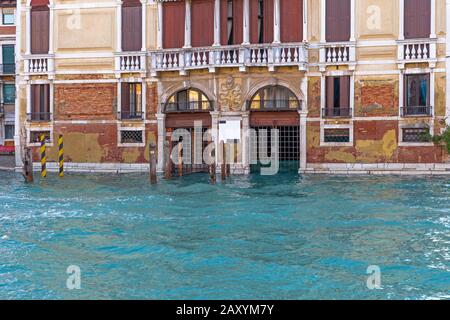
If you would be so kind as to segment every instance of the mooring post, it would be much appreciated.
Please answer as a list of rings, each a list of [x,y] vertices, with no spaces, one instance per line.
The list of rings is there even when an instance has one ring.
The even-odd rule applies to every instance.
[[[59,177],[64,177],[64,150],[63,137],[60,133],[58,141],[59,153]]]
[[[157,182],[157,171],[156,164],[157,166],[156,155],[156,144],[152,143],[151,143],[149,147],[149,153],[150,173],[150,180],[151,184],[156,184]]]
[[[34,181],[33,174],[33,168],[32,153],[31,148],[27,147],[24,150],[24,158],[23,164],[24,162],[23,171],[23,175],[27,183],[31,183]]]
[[[170,180],[172,177],[172,165],[171,152],[172,152],[169,141],[165,141],[164,145],[164,149],[165,175],[165,179]]]
[[[226,176],[229,177],[231,172],[231,164],[232,160],[231,157],[235,155],[230,151],[234,151],[234,147],[233,150],[230,150],[232,145],[229,143],[228,143],[225,145],[227,158],[226,165]],[[234,163],[234,160],[233,161]]]
[[[211,153],[211,163],[209,167],[209,171],[210,175],[211,183],[214,184],[216,183],[216,164],[215,149],[213,149]]]
[[[182,144],[180,141],[178,144],[178,171],[179,177],[182,177],[183,175],[183,161]]]
[[[45,135],[41,135],[40,139],[41,145],[40,149],[41,157],[41,175],[44,179],[47,175],[46,162],[46,150]]]
[[[226,179],[226,153],[224,141],[221,141],[220,144],[220,149],[222,153],[221,170],[221,177],[222,181]]]

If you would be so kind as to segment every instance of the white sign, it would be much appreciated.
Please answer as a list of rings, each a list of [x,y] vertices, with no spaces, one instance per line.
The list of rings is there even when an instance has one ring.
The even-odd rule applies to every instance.
[[[224,121],[220,121],[219,126],[219,140],[221,141],[236,140],[240,140],[241,138],[241,121],[239,120],[228,120]]]

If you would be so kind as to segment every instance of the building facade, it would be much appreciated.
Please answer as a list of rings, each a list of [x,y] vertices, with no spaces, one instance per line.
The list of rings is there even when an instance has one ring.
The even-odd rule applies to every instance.
[[[0,152],[14,152],[15,98],[16,94],[15,73],[15,45],[16,34],[15,19],[16,1],[8,0],[0,1],[0,59],[1,63],[0,70]]]
[[[449,173],[450,165],[445,149],[428,141],[425,137],[441,133],[450,121],[449,72],[450,41],[446,17],[450,16],[450,0],[196,0],[166,1],[134,0],[114,1],[19,0],[17,5],[18,17],[18,91],[15,138],[18,167],[21,163],[20,152],[26,146],[34,148],[37,163],[39,136],[46,135],[50,161],[57,159],[57,136],[64,135],[67,168],[71,170],[126,171],[147,170],[149,146],[152,142],[158,146],[158,169],[164,170],[164,149],[195,136],[197,126],[212,130],[201,140],[211,140],[218,147],[222,140],[233,147],[232,170],[236,173],[249,173],[255,163],[268,153],[259,146],[265,141],[272,147],[271,129],[278,129],[280,159],[301,172],[382,172]]]

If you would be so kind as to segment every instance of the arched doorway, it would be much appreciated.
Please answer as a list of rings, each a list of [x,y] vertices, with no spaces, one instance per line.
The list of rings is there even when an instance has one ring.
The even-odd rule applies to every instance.
[[[264,157],[271,156],[272,152],[272,129],[278,129],[279,144],[278,142],[279,149],[278,153],[279,157],[281,171],[298,171],[300,166],[300,117],[299,112],[302,106],[301,102],[291,90],[278,84],[261,88],[256,92],[248,103],[247,107],[250,114],[250,127],[255,133],[250,150],[251,164],[251,170],[254,171],[260,167],[260,160]],[[255,159],[259,160],[255,164]]]
[[[209,143],[208,139],[204,139],[207,132],[211,128],[212,122],[210,112],[213,111],[213,104],[201,90],[193,88],[189,88],[177,92],[170,97],[164,105],[166,136],[171,151],[182,142],[185,147],[182,152],[183,162],[182,167],[172,164],[172,171],[178,174],[181,169],[184,174],[188,173],[208,172],[208,167],[203,158],[203,151]]]

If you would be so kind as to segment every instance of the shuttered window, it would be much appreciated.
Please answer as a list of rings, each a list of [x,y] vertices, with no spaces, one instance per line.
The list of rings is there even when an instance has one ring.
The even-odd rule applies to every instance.
[[[258,43],[273,43],[274,19],[274,0],[250,0],[250,37],[251,43],[257,44]]]
[[[141,117],[142,113],[142,83],[122,83],[121,92],[121,111],[122,119],[131,119]]]
[[[281,24],[281,42],[301,42],[303,39],[303,0],[284,0],[280,2]]]
[[[191,2],[191,43],[193,47],[200,47],[211,46],[214,42],[214,0],[196,0]]]
[[[425,38],[429,38],[431,31],[431,0],[405,0],[404,14],[405,14],[404,20],[405,22],[404,29],[406,39]]]
[[[31,116],[31,120],[35,120],[39,121],[46,120],[50,120],[50,88],[49,84],[39,84],[35,85],[31,85],[31,102],[32,106],[31,109],[32,113]]]
[[[175,2],[167,2],[163,3],[163,48],[181,48],[184,46],[185,24],[185,5],[184,1],[179,1]]]
[[[40,6],[38,7],[32,7],[31,12],[31,54],[48,54],[49,50],[49,8],[46,6]]]
[[[243,0],[221,0],[221,45],[230,45],[241,44],[243,41]]]
[[[326,42],[337,42],[348,41],[350,40],[351,20],[351,0],[326,0]]]
[[[140,51],[142,47],[142,5],[139,0],[129,0],[124,2],[122,8],[122,51]]]
[[[350,114],[350,76],[342,76],[340,77],[326,77],[326,115],[331,116],[341,116]]]

